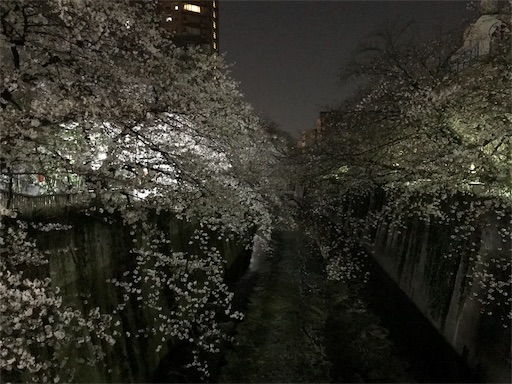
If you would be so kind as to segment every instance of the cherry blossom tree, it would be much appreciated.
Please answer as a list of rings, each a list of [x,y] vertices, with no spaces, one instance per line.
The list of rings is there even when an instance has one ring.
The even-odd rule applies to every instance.
[[[312,151],[315,161],[312,170],[319,169],[321,173],[331,172],[333,176],[357,183],[364,179],[369,187],[424,183],[435,187],[446,186],[467,189],[469,182],[482,182],[497,189],[510,187],[510,115],[508,109],[510,90],[507,84],[510,71],[509,54],[503,54],[483,59],[463,71],[454,71],[450,64],[450,57],[456,49],[439,42],[420,45],[402,44],[400,38],[406,29],[397,31],[379,33],[376,45],[364,45],[363,58],[357,56],[349,72],[363,77],[364,90],[332,112],[330,126],[324,129],[323,137]]]
[[[172,290],[181,303],[171,318],[165,313],[165,324],[155,332],[156,324],[149,324],[146,333],[166,339],[193,340],[199,351],[216,352],[222,339],[211,304],[219,307],[229,316],[240,317],[230,309],[231,296],[222,280],[224,257],[204,239],[211,235],[243,238],[251,235],[256,227],[268,235],[281,201],[279,194],[284,189],[276,171],[282,156],[271,136],[239,92],[237,83],[228,77],[228,66],[221,56],[204,54],[199,48],[174,46],[170,35],[159,28],[158,1],[34,0],[6,0],[1,3],[0,65],[0,172],[8,197],[2,204],[3,223],[1,240],[6,247],[1,266],[2,314],[7,355],[2,355],[2,371],[45,372],[39,378],[44,381],[58,379],[59,367],[51,356],[17,352],[57,347],[64,340],[71,341],[85,314],[69,314],[47,276],[24,279],[24,268],[12,266],[46,262],[47,255],[38,254],[35,263],[31,258],[38,250],[32,239],[23,242],[31,223],[27,223],[12,210],[11,199],[16,192],[14,181],[24,179],[30,182],[38,181],[45,193],[71,193],[97,213],[122,216],[123,224],[144,235],[132,251],[137,258],[134,269],[125,272],[131,280],[145,274],[155,292],[142,304],[162,312],[157,298],[163,285]],[[203,239],[201,252],[176,252],[169,244],[169,236],[146,220],[154,212],[169,212],[180,219],[197,221],[204,230],[196,234],[196,240]],[[50,310],[36,310],[37,306],[53,307],[55,326],[43,337],[36,332],[12,339],[10,331],[47,321]],[[91,318],[103,319],[95,329],[91,324],[89,330],[114,343],[116,334],[108,331],[110,314],[95,313]],[[114,280],[113,284],[136,298],[140,289],[133,281]],[[15,313],[23,297],[31,298],[29,308],[22,319]],[[206,376],[209,370],[196,353],[190,364]],[[205,277],[205,286],[192,288],[186,282],[198,273]],[[201,330],[192,337],[191,328]]]
[[[510,249],[510,228],[497,223],[503,245],[494,250],[497,256],[490,261],[478,253],[479,244],[474,242],[479,226],[486,217],[510,217],[512,185],[512,116],[510,112],[510,82],[511,64],[509,52],[503,51],[480,58],[462,71],[450,66],[450,57],[457,48],[439,42],[420,44],[398,39],[408,28],[379,33],[354,61],[348,72],[363,77],[362,90],[331,113],[328,125],[322,131],[319,139],[302,153],[307,197],[316,216],[310,227],[330,263],[328,270],[333,278],[342,279],[361,269],[361,259],[352,257],[358,242],[372,240],[371,235],[381,223],[404,229],[414,220],[440,224],[451,235],[445,257],[452,261],[468,256],[474,272],[469,274],[468,281],[479,281],[483,291],[478,294],[483,305],[500,309],[501,320],[505,327],[511,318],[511,302],[505,291],[511,284],[510,276],[502,272],[510,267],[510,260],[502,254],[503,247]],[[502,296],[493,294],[499,285]]]

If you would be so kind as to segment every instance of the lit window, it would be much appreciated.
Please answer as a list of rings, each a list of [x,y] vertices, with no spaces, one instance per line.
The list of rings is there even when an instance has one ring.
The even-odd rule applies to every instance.
[[[174,8],[174,10],[179,10],[179,5],[175,5]]]
[[[213,21],[213,28],[216,29],[217,25],[216,26],[216,21]]]
[[[171,22],[173,20],[172,17],[168,16],[170,17],[168,17],[164,20],[167,22]]]
[[[216,8],[216,1],[213,1],[213,8]]]
[[[184,9],[185,10],[197,13],[201,13],[201,7],[196,5],[186,3],[183,7]]]
[[[216,39],[217,37],[217,36],[216,32],[213,32],[213,38]]]
[[[213,42],[213,49],[216,50],[217,48],[217,43],[215,42]]]
[[[216,13],[217,12],[213,11],[213,17],[216,18]]]

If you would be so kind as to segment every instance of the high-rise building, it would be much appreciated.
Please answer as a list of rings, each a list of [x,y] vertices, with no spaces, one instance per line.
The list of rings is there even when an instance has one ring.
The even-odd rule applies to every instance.
[[[219,38],[218,33],[219,29],[218,20],[218,1],[182,1],[160,0],[159,7],[161,14],[161,26],[173,34],[173,39],[177,45],[182,45],[193,44],[201,46],[208,53],[218,52],[219,48]]]

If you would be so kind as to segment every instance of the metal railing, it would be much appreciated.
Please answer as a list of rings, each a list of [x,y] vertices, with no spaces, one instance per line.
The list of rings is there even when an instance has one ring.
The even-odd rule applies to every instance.
[[[17,212],[24,215],[31,215],[48,211],[77,205],[83,202],[82,195],[78,194],[53,194],[33,196],[17,193],[10,193],[0,189],[0,207],[6,208]]]

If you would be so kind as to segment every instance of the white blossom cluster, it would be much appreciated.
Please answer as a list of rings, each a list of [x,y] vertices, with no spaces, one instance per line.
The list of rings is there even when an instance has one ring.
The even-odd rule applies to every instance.
[[[49,263],[45,256],[38,251],[34,240],[29,237],[27,232],[28,224],[25,222],[20,220],[16,220],[14,225],[8,225],[6,221],[2,220],[0,223],[0,242],[2,258],[2,265],[7,268],[8,265],[14,266],[27,265],[37,266]]]
[[[86,357],[82,362],[93,366],[102,360],[101,350],[97,346],[97,340],[103,340],[110,344],[116,342],[109,329],[111,317],[100,313],[97,308],[86,314],[64,305],[58,287],[52,286],[52,280],[48,277],[38,277],[40,273],[33,274],[32,269],[48,263],[46,257],[38,250],[34,241],[29,239],[27,232],[27,224],[18,220],[9,222],[3,221],[0,227],[3,243],[0,254],[0,368],[6,379],[14,381],[28,380],[48,382],[61,380],[72,381],[77,361],[72,361],[62,352],[69,348],[82,349]],[[94,335],[93,344],[89,335]],[[40,226],[45,231],[48,226]]]
[[[512,318],[512,272],[510,255],[512,251],[511,246],[511,229],[505,225],[500,224],[510,222],[511,207],[507,201],[497,198],[488,198],[484,200],[473,200],[461,206],[452,206],[442,219],[437,219],[442,223],[446,223],[450,229],[448,249],[444,254],[444,258],[458,260],[462,257],[468,259],[468,272],[466,276],[467,287],[465,289],[471,299],[477,300],[481,306],[481,313],[487,316],[496,316],[505,329],[510,326]],[[488,236],[487,241],[493,241],[493,249],[482,249],[482,244],[480,238],[485,232]],[[495,222],[488,222],[489,218],[494,218]]]
[[[395,215],[380,218],[393,224],[398,216],[400,224],[403,228],[407,219],[418,219],[430,224],[445,227],[447,240],[444,248],[443,258],[456,263],[455,267],[465,259],[468,264],[468,272],[465,277],[464,294],[480,303],[482,315],[497,317],[504,328],[508,328],[512,319],[512,273],[510,256],[511,252],[511,227],[506,225],[510,222],[511,208],[509,199],[501,194],[494,195],[490,194],[481,199],[469,193],[459,194],[454,190],[442,189],[436,193],[432,191],[426,193],[414,190],[413,194],[403,193],[386,208]],[[486,235],[486,242],[492,242],[493,249],[482,249],[481,236]],[[445,273],[455,274],[457,270],[450,270]],[[436,206],[434,213],[429,207]],[[409,204],[412,199],[416,203]]]
[[[61,231],[65,230],[69,230],[73,228],[71,225],[67,225],[60,223],[30,223],[30,226],[35,229],[42,232]]]
[[[343,244],[324,241],[322,248],[324,255],[333,254],[337,246],[345,250],[339,254],[327,265],[327,271],[335,280],[347,278],[360,269],[345,258],[354,240],[373,247],[375,231],[379,227],[398,235],[408,233],[415,226],[426,229],[433,227],[441,229],[442,234],[429,240],[437,242],[441,247],[443,261],[443,274],[454,276],[460,263],[467,263],[468,272],[463,281],[462,294],[478,301],[481,306],[481,312],[487,316],[493,316],[506,328],[510,326],[512,310],[511,287],[511,230],[509,226],[511,210],[509,197],[498,194],[478,198],[473,194],[461,193],[446,188],[423,190],[416,185],[403,188],[395,187],[387,192],[385,204],[370,212],[363,212],[366,207],[360,203],[365,195],[348,195],[335,198],[324,197],[321,204],[316,207],[316,211],[320,216],[334,218],[344,230],[339,233],[348,234],[350,240]],[[432,289],[443,289],[442,294],[452,295],[449,286],[433,286]],[[482,244],[482,235],[486,240],[486,244]],[[325,204],[327,198],[331,200],[329,204]]]
[[[491,258],[484,258],[482,254],[477,254],[476,257],[471,259],[472,263],[470,272],[466,277],[471,280],[467,283],[472,287],[470,298],[478,301],[481,305],[481,313],[490,316],[498,316],[501,323],[504,328],[509,327],[512,320],[512,264],[510,260]]]
[[[349,283],[366,283],[369,278],[369,272],[366,265],[366,260],[368,256],[365,251],[361,249],[360,240],[356,235],[357,231],[351,234],[347,234],[347,231],[342,224],[335,224],[323,222],[321,226],[313,225],[308,228],[308,233],[316,242],[323,257],[326,262],[326,272],[328,280],[341,281]],[[355,225],[350,227],[355,228]]]
[[[2,22],[10,27],[2,30],[1,55],[0,89],[7,88],[10,93],[1,100],[6,107],[0,113],[1,136],[0,147],[5,165],[0,173],[8,180],[43,176],[42,191],[54,193],[79,193],[86,206],[89,200],[101,201],[104,209],[111,213],[130,205],[123,216],[135,223],[146,209],[171,210],[185,218],[200,218],[212,225],[219,224],[241,233],[256,225],[267,231],[272,218],[268,213],[270,204],[278,202],[275,191],[282,189],[278,178],[271,176],[276,167],[275,148],[249,105],[245,103],[236,83],[228,77],[228,66],[219,55],[205,55],[199,49],[175,47],[166,32],[158,28],[158,1],[105,3],[91,0],[6,0],[2,5]]]
[[[206,353],[220,353],[220,344],[228,338],[219,326],[219,319],[232,319],[241,320],[244,315],[231,309],[232,294],[224,282],[224,271],[225,259],[213,244],[218,238],[211,238],[210,231],[196,229],[187,246],[198,252],[177,252],[172,250],[173,245],[164,234],[145,222],[143,232],[147,234],[139,242],[147,246],[133,251],[136,256],[136,265],[134,269],[125,272],[123,281],[112,278],[111,282],[123,290],[124,302],[118,307],[118,311],[123,311],[129,300],[135,300],[143,308],[153,314],[155,322],[137,330],[133,337],[150,337],[160,341],[155,352],[160,352],[166,343],[181,340],[187,341],[194,346],[194,359],[187,367],[195,369],[205,377],[210,376],[206,360],[199,357]],[[169,301],[173,302],[169,308]]]
[[[0,151],[2,155],[1,180],[6,180],[9,195],[18,192],[10,187],[14,182],[36,184],[44,194],[73,194],[87,215],[114,226],[120,216],[125,226],[133,226],[132,243],[136,260],[134,270],[127,270],[123,280],[112,280],[123,292],[125,301],[139,303],[153,313],[155,322],[144,329],[126,330],[123,335],[159,337],[163,349],[165,341],[188,340],[200,351],[215,352],[224,337],[218,325],[219,318],[236,319],[242,316],[230,309],[231,295],[223,282],[224,257],[206,236],[206,229],[219,238],[250,238],[255,230],[269,237],[284,184],[275,171],[279,164],[273,144],[251,107],[245,102],[236,82],[228,76],[228,66],[220,55],[206,55],[198,49],[175,46],[167,32],[159,29],[158,1],[34,0],[5,0],[0,3],[3,28],[0,33]],[[155,214],[172,214],[180,220],[199,220],[205,227],[193,241],[196,251],[175,251],[168,242],[168,234],[161,236],[149,223]],[[20,234],[17,238],[3,236],[1,245],[9,247],[19,255],[4,271],[15,275],[15,261],[26,264],[46,259],[37,253],[36,243]],[[107,339],[102,322],[98,320],[96,336],[84,339],[84,344],[100,345],[93,338]],[[53,231],[67,228],[35,223],[29,230]],[[90,327],[83,314],[85,323],[77,318],[68,320],[79,327]],[[15,215],[11,207],[3,207],[3,212]],[[175,304],[167,309],[167,299]]]

